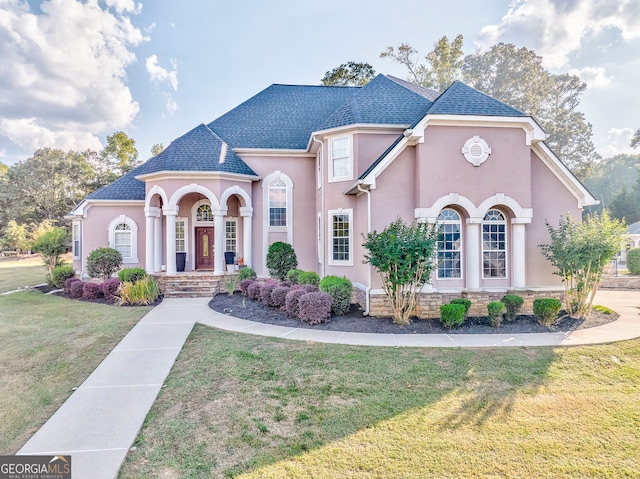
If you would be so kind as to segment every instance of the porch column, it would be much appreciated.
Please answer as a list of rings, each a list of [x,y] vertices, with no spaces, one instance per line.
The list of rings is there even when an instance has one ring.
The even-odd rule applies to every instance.
[[[155,272],[154,260],[155,256],[155,218],[160,215],[160,210],[156,207],[146,207],[145,210],[146,223],[145,234],[145,267],[147,272],[151,273]]]
[[[515,288],[525,288],[526,284],[526,261],[525,224],[521,223],[515,223],[517,219],[512,221],[513,253],[513,281],[512,286]]]
[[[159,215],[154,218],[154,231],[155,229],[154,238],[154,272],[160,272],[162,268],[162,217],[163,216]]]
[[[173,207],[171,208],[163,208],[163,213],[166,218],[166,253],[167,257],[166,272],[167,276],[172,276],[177,274],[176,259],[176,236],[175,232],[176,224],[176,217],[178,213],[178,207]]]
[[[240,207],[240,214],[243,219],[243,250],[244,264],[252,268],[252,223],[253,207]]]
[[[478,290],[480,287],[480,266],[481,262],[480,247],[480,232],[481,218],[468,218],[466,221],[467,226],[466,231],[466,241],[465,256],[463,259],[466,263],[465,271],[466,277],[466,289],[471,290]]]
[[[225,250],[224,245],[225,232],[224,217],[228,211],[226,207],[212,208],[212,212],[214,216],[214,275],[223,275],[225,270],[224,253]]]

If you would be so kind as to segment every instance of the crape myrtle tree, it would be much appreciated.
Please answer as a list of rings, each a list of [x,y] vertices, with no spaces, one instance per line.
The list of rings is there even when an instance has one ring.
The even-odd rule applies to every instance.
[[[620,249],[622,243],[626,237],[626,225],[619,220],[610,218],[606,210],[600,215],[596,214],[587,216],[583,221],[575,220],[568,214],[560,218],[557,229],[547,222],[547,227],[551,240],[549,244],[540,245],[541,251],[546,258],[556,269],[555,273],[563,278],[565,293],[566,309],[571,316],[582,318],[589,317],[594,297],[597,291],[603,273],[604,267]]]
[[[429,282],[434,264],[434,255],[436,248],[438,232],[434,224],[418,223],[406,224],[400,217],[380,232],[374,231],[365,235],[363,245],[368,251],[363,262],[369,264],[377,270],[381,276],[384,290],[392,307],[394,322],[401,325],[409,324],[411,316],[414,312],[420,290],[423,286]]]

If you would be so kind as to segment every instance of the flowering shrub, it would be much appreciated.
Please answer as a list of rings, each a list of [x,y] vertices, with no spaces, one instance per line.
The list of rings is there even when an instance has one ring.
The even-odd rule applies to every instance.
[[[120,280],[116,278],[111,278],[104,281],[101,286],[104,297],[108,299],[112,299],[117,296],[118,291],[120,284]]]
[[[330,319],[330,317],[332,302],[331,296],[327,293],[321,292],[311,292],[301,296],[298,301],[298,316],[301,321],[308,324],[313,325],[319,324],[325,322]]]
[[[102,294],[102,290],[99,284],[91,282],[86,282],[83,287],[82,298],[91,300],[99,298]]]
[[[350,280],[345,277],[331,276],[326,276],[320,283],[320,290],[329,294],[332,299],[332,312],[336,315],[342,315],[349,311],[351,301],[352,291],[352,284]]]
[[[286,295],[285,300],[285,309],[288,314],[294,317],[298,318],[298,313],[299,301],[300,297],[308,293],[302,288],[294,288],[292,287]]]
[[[71,288],[72,284],[77,282],[81,282],[82,281],[78,278],[73,277],[75,278],[69,278],[65,280],[64,285],[64,293],[68,295],[71,295]]]
[[[291,287],[283,286],[282,283],[272,291],[271,296],[271,300],[272,306],[284,309],[286,302],[286,294],[290,291]]]
[[[69,294],[72,298],[77,298],[75,299],[82,297],[83,293],[84,284],[86,284],[82,281],[76,281],[72,283],[70,287]]]
[[[262,286],[260,293],[260,299],[265,306],[275,306],[272,302],[272,292],[278,285],[278,283],[271,281],[266,281]]]
[[[248,296],[248,290],[249,286],[255,282],[253,279],[245,279],[241,281],[240,281],[239,285],[241,292],[244,296]]]
[[[248,297],[252,299],[260,300],[261,296],[261,293],[262,283],[256,281],[249,285],[247,289]]]

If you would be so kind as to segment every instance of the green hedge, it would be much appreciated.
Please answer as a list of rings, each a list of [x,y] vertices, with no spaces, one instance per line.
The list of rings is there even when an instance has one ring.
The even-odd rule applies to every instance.
[[[453,304],[446,304],[440,306],[440,320],[442,324],[445,328],[452,328],[460,325],[464,322],[465,316],[465,304]]]
[[[534,300],[533,307],[534,314],[541,325],[550,326],[557,317],[562,305],[561,301],[555,298],[539,298]]]
[[[640,275],[640,248],[631,248],[627,253],[626,260],[627,268],[631,274],[636,275]]]
[[[346,314],[349,310],[351,302],[352,290],[353,289],[351,281],[345,277],[331,276],[332,275],[324,277],[319,285],[320,291],[328,293],[332,299],[332,310],[333,314],[338,315]]]

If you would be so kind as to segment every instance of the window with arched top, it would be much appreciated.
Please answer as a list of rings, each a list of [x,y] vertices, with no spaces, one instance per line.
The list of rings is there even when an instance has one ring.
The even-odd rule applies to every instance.
[[[207,204],[202,204],[197,208],[196,213],[196,221],[205,222],[213,222],[214,220],[211,205]]]
[[[124,264],[132,264],[138,262],[137,253],[137,243],[138,227],[135,221],[131,218],[125,215],[121,215],[113,220],[109,225],[108,229],[109,239],[109,246],[115,249],[121,253]]]
[[[447,208],[442,210],[438,217],[439,232],[437,246],[437,275],[438,279],[457,279],[462,277],[461,257],[462,253],[462,225],[460,215],[454,209]]]
[[[114,229],[114,243],[113,247],[120,252],[123,258],[132,258],[132,234],[131,227],[125,223],[119,223]]]
[[[482,227],[482,242],[483,278],[506,278],[507,274],[506,261],[507,244],[506,225],[506,217],[501,211],[494,209],[490,209],[486,214],[483,220]]]
[[[268,190],[269,216],[269,226],[274,227],[287,226],[287,187],[284,181],[280,179],[274,179],[269,183]]]

